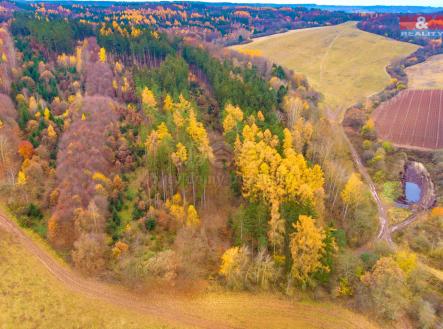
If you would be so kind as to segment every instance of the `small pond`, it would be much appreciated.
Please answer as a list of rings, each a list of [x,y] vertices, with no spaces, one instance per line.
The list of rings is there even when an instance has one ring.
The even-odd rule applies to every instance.
[[[420,200],[421,196],[421,189],[419,185],[415,183],[411,182],[405,182],[405,198],[408,203],[416,203]]]

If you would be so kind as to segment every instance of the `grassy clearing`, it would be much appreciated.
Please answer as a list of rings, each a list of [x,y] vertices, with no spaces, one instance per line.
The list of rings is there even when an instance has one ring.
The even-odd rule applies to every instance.
[[[353,21],[336,26],[291,31],[280,35],[255,39],[252,43],[232,47],[237,50],[256,50],[264,56],[275,62],[306,75],[313,87],[324,94],[325,98],[324,104],[338,111],[337,114],[343,114],[344,109],[372,94],[381,90],[391,81],[384,68],[394,59],[406,56],[417,49],[416,45],[400,42],[359,30]]]
[[[443,271],[437,269],[429,266],[422,263],[421,264],[422,268],[424,269],[441,281],[443,281]]]
[[[395,202],[401,195],[402,191],[402,187],[400,182],[398,181],[388,181],[383,184],[383,197],[385,198],[390,202]]]
[[[362,328],[369,329],[378,327],[362,316],[345,309],[336,304],[328,303],[291,301],[286,298],[278,298],[277,296],[269,294],[262,294],[254,295],[243,293],[225,293],[211,294],[196,299],[188,307],[199,309],[203,314],[207,314],[211,319],[222,320],[237,328],[270,328],[317,329],[324,328],[333,329]]]
[[[149,328],[170,328],[152,319],[120,309],[104,302],[85,297],[68,290],[44,268],[40,262],[20,245],[13,241],[12,237],[0,230],[0,274],[2,278],[0,282],[0,328],[7,328]]]
[[[389,223],[391,225],[393,225],[401,222],[407,218],[411,215],[412,215],[412,211],[406,208],[402,208],[394,206],[391,206],[387,211]]]
[[[410,67],[405,70],[407,74],[409,79],[408,84],[409,88],[414,89],[443,89],[443,55],[437,55],[431,57],[424,62]]]
[[[0,328],[169,328],[173,328],[152,317],[120,308],[101,300],[97,300],[72,291],[63,286],[33,255],[28,252],[7,233],[0,231],[0,293]],[[363,316],[356,314],[336,304],[328,303],[299,302],[269,294],[231,293],[223,291],[189,296],[181,294],[175,295],[148,296],[146,302],[161,305],[170,310],[171,321],[174,321],[174,312],[189,314],[201,319],[207,319],[235,327],[248,328],[355,328],[377,328]]]
[[[413,213],[410,209],[406,208],[399,207],[396,202],[400,197],[402,193],[402,184],[398,181],[388,181],[383,184],[383,188],[381,196],[384,203],[387,208],[387,213],[390,226],[391,225],[396,224],[404,220]]]

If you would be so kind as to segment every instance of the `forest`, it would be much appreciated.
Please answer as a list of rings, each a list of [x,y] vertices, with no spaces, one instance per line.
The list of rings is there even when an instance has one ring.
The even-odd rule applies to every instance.
[[[408,249],[394,249],[384,241],[377,240],[378,222],[377,207],[364,180],[354,167],[346,142],[339,137],[337,124],[329,120],[318,104],[323,96],[313,89],[304,76],[254,54],[234,52],[220,46],[246,40],[253,34],[265,34],[287,29],[334,24],[359,17],[353,14],[291,7],[274,10],[269,8],[209,5],[183,3],[113,6],[85,4],[19,3],[5,9],[0,35],[0,199],[17,218],[19,225],[37,234],[81,274],[121,284],[129,288],[194,284],[203,281],[227,291],[269,292],[294,298],[301,295],[316,300],[329,300],[369,315],[382,323],[393,323],[406,317],[419,328],[434,328],[443,314],[441,284],[420,268],[417,255]],[[373,126],[358,117],[372,159],[379,155],[379,166],[393,150],[389,144],[379,144],[372,135]],[[433,212],[433,221],[441,224],[443,213]]]
[[[382,35],[391,38],[399,40],[418,44],[424,46],[423,50],[424,49],[440,49],[440,54],[442,51],[441,38],[432,39],[415,37],[408,37],[402,36],[400,28],[400,19],[398,14],[384,14],[376,14],[370,15],[359,22],[358,25],[359,28],[365,31]]]
[[[137,3],[115,4],[111,6],[106,4],[100,5],[93,3],[69,3],[45,2],[29,4],[25,2],[18,1],[13,3],[4,2],[2,6],[5,9],[0,12],[0,19],[6,20],[10,18],[14,9],[34,11],[44,16],[59,20],[67,18],[95,26],[106,24],[105,17],[111,17],[122,26],[132,25],[150,27],[170,31],[177,35],[188,36],[209,42],[214,42],[224,45],[246,42],[252,37],[268,35],[294,29],[338,24],[347,21],[360,19],[360,14],[347,13],[342,11],[332,11],[294,6],[261,6],[257,4],[243,5],[203,4],[188,2]],[[82,28],[78,26],[71,33],[79,33]]]

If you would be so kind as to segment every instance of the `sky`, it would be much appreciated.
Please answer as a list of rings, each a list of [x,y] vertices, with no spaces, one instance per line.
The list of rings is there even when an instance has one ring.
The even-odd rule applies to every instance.
[[[443,7],[443,0],[419,0],[421,1],[413,0],[300,0],[236,0],[206,0],[206,2],[230,2],[253,3],[270,3],[293,4],[300,4],[313,3],[321,5],[343,5],[364,6],[371,5],[404,6],[426,6]]]

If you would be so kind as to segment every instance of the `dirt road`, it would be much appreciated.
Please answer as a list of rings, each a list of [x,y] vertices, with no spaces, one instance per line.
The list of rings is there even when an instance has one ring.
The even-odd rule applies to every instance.
[[[349,146],[350,151],[355,164],[359,172],[364,179],[368,185],[371,193],[377,205],[379,216],[379,231],[377,235],[377,240],[385,240],[390,246],[395,248],[395,243],[393,242],[391,234],[406,227],[417,220],[424,211],[417,211],[401,222],[391,226],[389,224],[386,210],[379,196],[374,183],[371,178],[361,160],[357,152],[347,136],[343,131],[344,138]]]
[[[401,222],[391,226],[390,228],[390,232],[393,233],[398,230],[400,230],[406,227],[418,219],[424,212],[425,211],[418,211],[414,213]]]
[[[156,318],[172,326],[182,327],[211,328],[234,328],[226,324],[209,318],[203,318],[194,314],[187,313],[166,300],[151,298],[147,300],[134,294],[114,286],[97,281],[93,279],[88,279],[73,271],[56,260],[30,238],[13,222],[7,219],[4,215],[0,215],[0,228],[11,234],[46,267],[49,272],[71,290],[93,298],[99,299],[130,310]]]
[[[341,129],[344,138],[349,147],[350,152],[356,167],[360,174],[366,182],[373,197],[373,198],[377,205],[378,210],[379,222],[379,230],[377,235],[377,239],[386,241],[390,246],[394,246],[391,236],[391,231],[389,227],[387,213],[385,208],[379,196],[374,183],[372,179],[367,171],[365,167],[362,163],[360,157],[349,139],[345,132]]]

